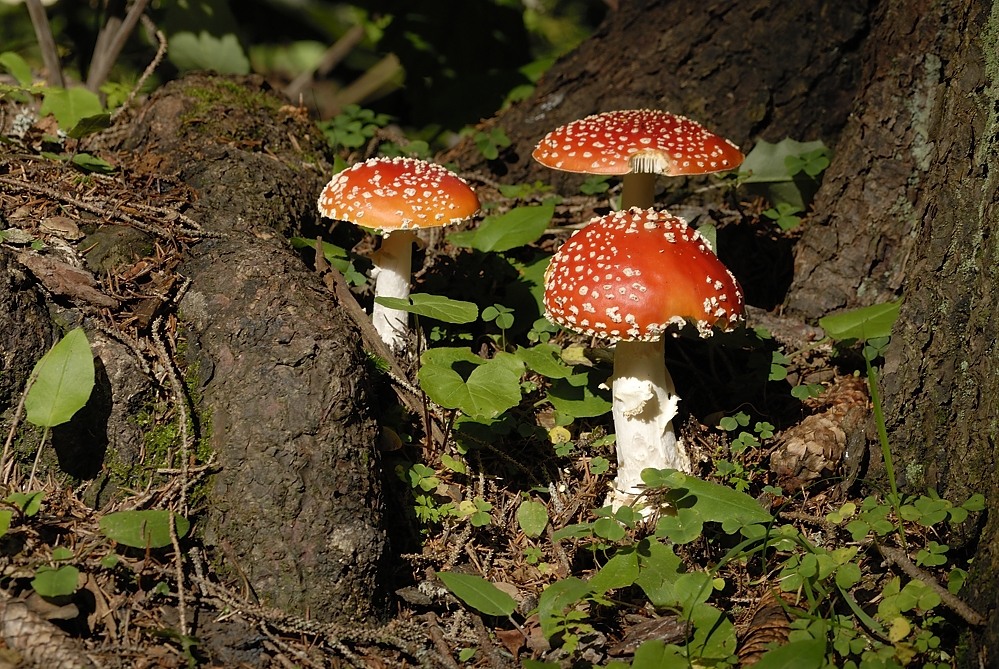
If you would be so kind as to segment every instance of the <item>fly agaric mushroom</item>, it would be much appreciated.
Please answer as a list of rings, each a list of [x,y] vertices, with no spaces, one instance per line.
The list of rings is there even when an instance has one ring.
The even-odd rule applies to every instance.
[[[734,169],[743,162],[744,156],[733,143],[710,132],[691,119],[657,110],[644,109],[603,112],[575,121],[549,132],[539,143],[531,155],[540,163],[551,168],[571,172],[601,175],[623,175],[621,209],[634,207],[646,208],[653,205],[655,175],[675,176],[704,174]]]
[[[670,327],[692,322],[702,337],[711,335],[713,326],[724,328],[743,319],[743,292],[733,275],[714,254],[703,237],[683,220],[663,211],[634,208],[594,219],[571,236],[554,255],[545,275],[544,303],[548,320],[578,332],[616,343],[612,381],[612,409],[616,434],[617,474],[609,501],[615,508],[630,503],[641,493],[641,470],[670,468],[691,474],[693,465],[682,443],[677,440],[672,425],[679,399],[665,364],[663,336]]]
[[[480,206],[477,196],[465,181],[442,166],[413,158],[373,158],[339,172],[324,188],[318,200],[318,209],[322,216],[372,228],[383,234],[381,246],[372,259],[374,264],[375,297],[392,297],[405,299],[409,296],[412,248],[417,229],[457,224],[477,214]],[[376,301],[372,311],[373,324],[383,341],[394,351],[403,348],[408,327],[408,313],[383,306]]]

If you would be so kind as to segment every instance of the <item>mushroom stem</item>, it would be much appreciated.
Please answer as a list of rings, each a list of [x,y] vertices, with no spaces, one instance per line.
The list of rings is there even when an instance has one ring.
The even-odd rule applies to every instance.
[[[391,297],[405,299],[410,295],[410,281],[413,244],[417,237],[412,230],[398,230],[385,235],[382,239],[382,244],[372,258],[374,265],[372,273],[375,283],[374,289],[375,297]],[[408,331],[408,312],[384,306],[375,301],[372,316],[373,325],[384,342],[394,351],[404,348],[406,335]]]
[[[671,468],[687,473],[693,472],[690,457],[675,435],[671,420],[677,415],[679,399],[664,361],[664,343],[661,339],[653,342],[641,341],[619,341],[616,346],[612,383],[613,413],[616,434],[617,474],[608,502],[615,508],[632,503],[642,491],[641,471],[647,468]]]
[[[656,174],[651,172],[630,171],[623,176],[622,183],[621,210],[627,210],[633,207],[644,209],[652,207],[654,203],[655,186]]]

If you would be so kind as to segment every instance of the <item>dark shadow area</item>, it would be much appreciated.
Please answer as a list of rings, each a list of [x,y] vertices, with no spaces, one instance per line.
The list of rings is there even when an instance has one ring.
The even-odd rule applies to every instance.
[[[101,470],[108,445],[107,425],[111,414],[113,400],[111,384],[103,363],[99,358],[95,358],[95,386],[86,405],[75,414],[69,422],[52,428],[51,435],[52,444],[57,456],[60,468],[74,478],[80,480],[90,480],[96,478]]]

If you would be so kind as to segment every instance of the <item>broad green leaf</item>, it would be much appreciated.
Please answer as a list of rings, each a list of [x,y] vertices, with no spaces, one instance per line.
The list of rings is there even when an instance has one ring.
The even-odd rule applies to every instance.
[[[5,497],[4,501],[14,505],[27,517],[31,517],[38,513],[40,506],[46,494],[42,491],[26,492],[14,492]]]
[[[444,322],[456,324],[463,324],[475,321],[478,316],[478,307],[472,302],[455,300],[444,296],[432,294],[412,293],[408,299],[385,297],[376,297],[375,301],[384,306]]]
[[[171,543],[169,527],[171,512],[166,510],[132,510],[111,513],[102,517],[99,524],[102,533],[111,540],[130,547],[143,549],[164,547]],[[173,513],[178,538],[185,537],[190,527],[190,522],[183,516]]]
[[[71,128],[66,132],[69,136],[75,139],[80,139],[89,135],[94,134],[111,126],[110,114],[103,112],[92,116],[88,116],[81,119]]]
[[[203,30],[197,35],[186,30],[171,35],[169,41],[168,58],[179,70],[212,70],[221,74],[249,74],[250,64],[242,48],[234,34],[227,34],[217,37]]]
[[[890,336],[892,327],[898,317],[901,303],[901,299],[890,302],[877,304],[821,318],[819,324],[830,338],[839,341],[853,339],[864,341],[871,339]]]
[[[658,608],[674,607],[679,604],[674,585],[684,569],[680,558],[674,553],[673,548],[656,541],[646,539],[638,544],[637,552],[639,559],[639,574],[635,582],[645,593],[651,603]]]
[[[775,144],[760,140],[749,153],[739,168],[738,173],[741,178],[742,183],[763,183],[788,182],[792,180],[792,176],[789,172],[786,158],[791,157],[798,157],[826,147],[820,140],[801,142],[788,138]]]
[[[824,639],[802,639],[800,640],[792,641],[767,652],[753,665],[754,669],[819,669],[825,665],[826,643]]]
[[[67,131],[73,128],[83,119],[99,115],[105,112],[97,94],[81,87],[75,87],[68,89],[52,87],[44,88],[43,99],[39,112],[43,116],[52,114],[60,128]]]
[[[592,591],[603,594],[616,589],[627,587],[634,584],[639,575],[639,556],[635,550],[622,550],[609,559],[588,581]]]
[[[548,390],[547,399],[560,414],[577,418],[595,417],[603,415],[610,411],[612,407],[611,401],[601,394],[597,394],[587,382],[589,378],[589,372],[583,372],[567,378],[555,380]]]
[[[36,363],[33,373],[35,380],[25,399],[26,420],[40,427],[53,427],[69,421],[76,412],[86,404],[94,386],[94,362],[89,343],[82,329],[78,328],[71,331]]]
[[[72,155],[71,162],[78,167],[88,172],[104,174],[108,174],[115,171],[116,167],[102,159],[85,152],[80,152]]]
[[[27,62],[18,54],[14,52],[7,51],[0,54],[0,64],[8,73],[12,75],[19,85],[26,88],[32,86],[33,80],[31,69]]]
[[[75,566],[68,565],[57,568],[43,566],[39,567],[31,583],[32,588],[43,597],[57,597],[71,595],[77,590],[79,571]]]
[[[516,514],[518,523],[522,531],[529,537],[539,537],[544,531],[548,523],[548,518],[547,509],[544,504],[533,500],[526,500],[519,505]]]
[[[545,637],[549,638],[559,631],[559,622],[564,616],[567,609],[575,606],[582,600],[591,594],[591,588],[589,584],[576,577],[571,576],[552,583],[540,594],[538,606],[538,614],[540,626]]]
[[[689,666],[688,659],[682,655],[676,646],[669,646],[659,639],[652,639],[642,643],[636,650],[631,665],[631,669],[672,669]]]
[[[456,596],[468,605],[482,613],[493,616],[510,616],[516,609],[516,601],[508,594],[498,589],[495,585],[476,575],[451,572],[437,572],[438,576],[447,588]]]
[[[425,351],[421,357],[421,367],[417,376],[421,387],[431,400],[446,408],[458,409],[475,418],[492,418],[518,404],[521,400],[520,373],[514,371],[508,357],[498,357],[492,360],[486,360],[475,355],[469,349],[444,347]]]
[[[75,555],[73,551],[67,547],[63,546],[58,546],[53,549],[51,558],[55,561],[63,561],[74,558]]]
[[[0,509],[0,537],[4,536],[8,532],[12,518],[13,512],[9,509]]]
[[[737,641],[734,625],[732,621],[725,613],[710,605],[702,602],[691,607],[690,618],[694,628],[694,635],[688,645],[689,648],[696,648],[699,656],[703,660],[702,664],[706,666],[718,666],[735,652]],[[707,589],[710,595],[710,585]]]
[[[500,216],[486,218],[476,230],[466,233],[449,235],[449,239],[454,245],[469,247],[484,252],[500,252],[527,245],[535,241],[544,233],[551,221],[554,212],[555,202],[551,198],[540,205],[517,207]]]
[[[743,526],[758,523],[768,523],[772,521],[772,516],[760,506],[758,502],[748,495],[723,485],[683,474],[674,470],[663,470],[647,469],[642,472],[642,479],[649,488],[666,488],[670,490],[669,498],[677,508],[692,507],[705,522],[719,522],[726,533],[735,533]]]
[[[547,378],[553,379],[569,377],[574,373],[573,369],[561,361],[561,348],[555,345],[544,343],[529,348],[519,347],[514,354],[526,363],[527,367],[533,371]]]
[[[664,515],[659,518],[655,532],[655,536],[666,538],[676,544],[681,545],[689,543],[697,539],[701,534],[703,527],[703,521],[696,508],[678,508],[675,515]]]

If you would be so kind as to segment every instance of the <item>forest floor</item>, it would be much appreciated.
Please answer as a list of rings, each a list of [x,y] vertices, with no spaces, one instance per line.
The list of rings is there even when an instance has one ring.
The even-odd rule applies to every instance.
[[[537,609],[545,588],[573,577],[585,580],[601,572],[616,551],[662,537],[658,513],[648,519],[619,522],[612,538],[592,530],[614,471],[609,415],[573,423],[569,439],[554,444],[552,414],[539,409],[534,419],[541,431],[514,435],[463,454],[464,465],[443,466],[458,459],[452,436],[454,414],[430,410],[412,418],[413,441],[390,444],[382,455],[392,522],[394,596],[385,623],[331,626],[259,605],[245,583],[222,582],[210,569],[214,556],[202,554],[197,535],[172,540],[182,549],[131,549],[108,540],[100,522],[108,513],[129,509],[179,509],[187,488],[211,473],[211,461],[191,461],[184,481],[178,469],[161,471],[148,487],[97,510],[89,483],[52,475],[32,481],[31,462],[41,433],[27,426],[14,406],[6,415],[14,457],[4,472],[11,523],[2,535],[0,617],[7,648],[0,651],[0,666],[123,667],[516,667],[531,659],[557,666],[594,666],[631,661],[642,642],[654,639],[680,644],[692,631],[680,612],[655,607],[635,584],[579,598],[575,621],[556,638],[546,637]],[[815,327],[779,317],[779,299],[767,291],[773,264],[735,269],[760,308],[750,310],[749,326],[770,332],[763,348],[726,353],[681,340],[668,355],[684,399],[678,431],[694,453],[698,476],[750,495],[780,525],[793,526],[823,551],[853,545],[866,574],[855,598],[869,611],[899,568],[869,541],[854,541],[828,518],[849,503],[861,507],[873,436],[870,399],[858,359],[838,354]],[[89,270],[80,223],[109,215],[108,204],[126,192],[130,209],[113,211],[119,223],[144,229],[160,224],[173,204],[156,182],[121,175],[82,175],[77,166],[32,155],[6,155],[0,164],[0,211],[3,248],[19,257],[53,297],[133,346],[156,370],[157,350],[149,329],[153,318],[166,317],[171,337],[181,337],[164,290],[180,281],[173,271],[186,245],[197,243],[197,225],[177,215],[169,234],[159,231],[148,253],[114,273]],[[709,601],[734,624],[730,657],[748,665],[772,643],[785,643],[799,612],[810,607],[805,594],[780,588],[786,563],[765,564],[752,558],[726,559],[736,540],[723,531],[705,529],[673,547],[687,570],[707,570],[720,581]],[[719,239],[791,249],[792,237],[761,218],[759,202],[734,202],[729,211],[707,215],[718,228]],[[457,598],[436,575],[442,572],[478,575],[516,602],[509,615],[487,615]],[[563,202],[555,213],[559,231],[538,243],[552,251],[570,231],[565,224],[605,210],[606,195]],[[737,373],[718,383],[693,374],[695,366],[758,365],[762,350],[766,371],[775,363],[781,370],[751,386]],[[78,580],[66,595],[41,597],[34,587],[39,571],[75,567]],[[425,252],[423,260],[443,271],[462,256],[443,239]],[[537,531],[518,514],[527,500],[542,505],[545,522]],[[822,394],[798,400],[790,391],[801,385],[822,386]],[[406,476],[416,463],[430,468],[418,487]],[[418,429],[426,418],[445,439],[426,439]],[[742,412],[750,422],[726,430],[722,419]],[[553,341],[590,347],[591,343],[563,332]],[[476,341],[485,356],[497,350],[495,338]],[[926,547],[933,535],[927,528],[913,544]],[[168,378],[154,372],[154,382],[167,394]],[[942,573],[919,569],[929,581],[945,578]],[[484,196],[503,208],[501,192]],[[961,620],[947,613],[945,623],[959,628]],[[59,558],[58,547],[71,548],[70,556]],[[590,365],[606,365],[595,352]]]

